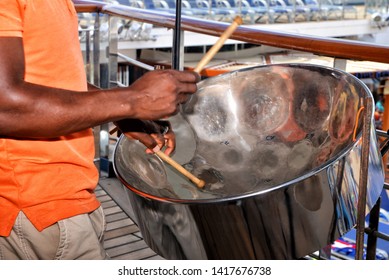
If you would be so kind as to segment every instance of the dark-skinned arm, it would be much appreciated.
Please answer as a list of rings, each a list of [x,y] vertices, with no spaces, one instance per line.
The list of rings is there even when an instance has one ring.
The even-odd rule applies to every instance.
[[[196,73],[171,70],[152,71],[147,73],[127,88],[119,88],[107,90],[94,90],[80,93],[72,91],[33,84],[24,80],[25,69],[22,39],[15,37],[1,37],[0,45],[0,135],[8,137],[47,138],[65,135],[98,125],[126,118],[152,120],[163,118],[175,114],[178,109],[178,104],[186,102],[190,94],[196,91],[196,82],[200,79]]]

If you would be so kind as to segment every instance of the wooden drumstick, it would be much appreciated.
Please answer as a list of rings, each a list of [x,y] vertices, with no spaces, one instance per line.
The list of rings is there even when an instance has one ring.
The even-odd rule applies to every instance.
[[[219,50],[223,46],[224,42],[228,39],[237,28],[237,27],[243,23],[243,22],[240,16],[236,16],[231,24],[223,33],[214,45],[210,49],[200,61],[195,68],[194,72],[200,73],[206,64],[210,63],[209,62]],[[195,176],[170,157],[161,151],[157,151],[156,153],[161,159],[169,164],[174,168],[193,182],[197,187],[202,188],[205,186],[205,182]]]
[[[193,182],[198,188],[202,188],[205,186],[205,182],[194,175],[188,171],[178,163],[159,149],[158,145],[155,150],[154,148],[154,153],[161,159],[165,162],[169,164],[174,168]],[[111,134],[119,130],[117,126],[111,130],[110,133]]]
[[[198,188],[202,188],[205,186],[205,182],[202,180],[198,178],[191,173],[170,157],[161,151],[158,151],[154,153],[164,161],[171,165],[174,168],[193,182]]]
[[[224,43],[232,34],[237,28],[237,27],[243,23],[242,19],[240,16],[236,16],[231,24],[222,34],[217,41],[209,50],[205,55],[200,61],[194,69],[194,72],[200,73],[206,64],[210,63],[209,62],[215,55],[223,45]]]
[[[237,27],[243,23],[243,22],[240,16],[236,16],[231,24],[223,33],[214,45],[210,49],[200,61],[194,70],[194,72],[200,73],[206,64],[210,63],[209,62],[219,50],[223,46],[224,42],[228,39],[237,28]],[[174,168],[193,182],[197,187],[202,188],[205,186],[205,182],[197,177],[191,173],[170,157],[161,151],[160,150],[155,152],[156,155],[164,161],[171,165]],[[116,127],[110,131],[111,135],[119,129]]]

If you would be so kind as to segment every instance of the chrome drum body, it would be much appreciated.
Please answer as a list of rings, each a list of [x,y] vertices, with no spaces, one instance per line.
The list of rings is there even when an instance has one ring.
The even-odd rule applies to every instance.
[[[207,183],[203,190],[199,189],[184,177],[157,157],[144,153],[145,147],[135,141],[120,137],[114,153],[114,171],[126,188],[135,214],[135,219],[147,244],[161,256],[168,259],[298,259],[327,246],[354,227],[356,223],[361,157],[362,118],[358,118],[363,99],[372,97],[367,87],[352,75],[332,68],[301,64],[287,64],[256,67],[228,73],[201,81],[198,85],[198,91],[182,108],[182,112],[170,119],[177,138],[177,149],[172,157],[187,169]],[[383,166],[373,124],[371,131],[366,208],[368,212],[380,196],[384,181]]]

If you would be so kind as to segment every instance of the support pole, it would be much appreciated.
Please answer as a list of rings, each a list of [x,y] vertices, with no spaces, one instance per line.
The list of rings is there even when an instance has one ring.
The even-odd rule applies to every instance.
[[[180,59],[181,50],[182,46],[181,41],[182,40],[181,35],[181,18],[182,0],[176,0],[176,10],[175,27],[173,33],[173,38],[172,59],[172,68],[176,70],[181,70],[182,67]]]
[[[371,97],[364,97],[364,116],[363,120],[362,141],[361,161],[360,172],[359,186],[358,201],[357,209],[358,211],[357,216],[356,235],[356,254],[355,259],[359,260],[363,260],[364,238],[365,225],[366,205],[367,184],[368,180],[368,168],[370,141],[371,124],[372,114],[372,110],[373,106]]]

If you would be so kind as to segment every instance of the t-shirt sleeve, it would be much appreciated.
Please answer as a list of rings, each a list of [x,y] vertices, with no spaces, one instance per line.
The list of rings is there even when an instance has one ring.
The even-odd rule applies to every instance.
[[[23,16],[24,6],[25,4],[23,0],[0,0],[0,37],[12,36],[13,37],[22,37],[23,29],[23,19],[22,21]]]

